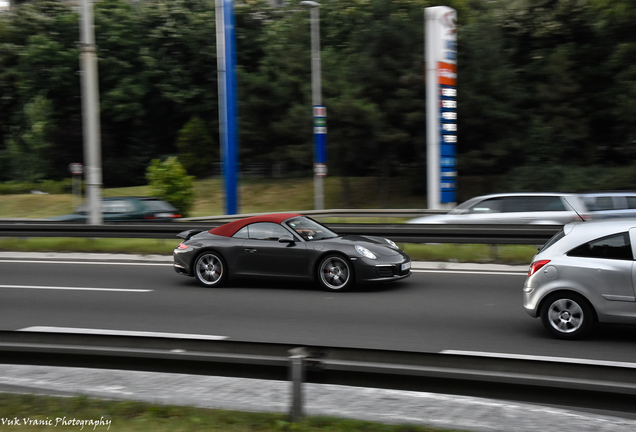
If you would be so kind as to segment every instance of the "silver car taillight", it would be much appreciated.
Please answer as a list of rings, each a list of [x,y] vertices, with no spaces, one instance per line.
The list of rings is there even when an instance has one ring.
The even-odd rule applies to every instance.
[[[528,273],[528,277],[532,276],[535,273],[540,269],[550,262],[550,260],[540,260],[533,262],[530,266]]]

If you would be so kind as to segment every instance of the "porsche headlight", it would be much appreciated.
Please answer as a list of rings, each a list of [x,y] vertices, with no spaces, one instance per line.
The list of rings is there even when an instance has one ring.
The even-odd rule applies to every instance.
[[[369,259],[373,259],[373,260],[377,259],[376,255],[371,252],[371,251],[364,247],[359,245],[355,245],[355,250],[361,255]]]
[[[395,249],[399,249],[399,248],[396,243],[389,239],[385,239],[387,238],[383,239],[389,244],[389,246]]]

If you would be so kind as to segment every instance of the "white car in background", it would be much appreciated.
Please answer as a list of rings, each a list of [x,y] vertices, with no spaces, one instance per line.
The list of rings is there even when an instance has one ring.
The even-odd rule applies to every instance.
[[[602,219],[622,217],[628,217],[632,218],[636,217],[636,192],[598,192],[594,193],[585,193],[580,195],[584,204],[591,215],[593,219]]]
[[[425,224],[530,224],[561,225],[589,218],[587,210],[579,195],[563,193],[504,193],[475,197],[457,206],[446,214],[420,217],[408,221],[407,223],[414,224],[418,223]]]

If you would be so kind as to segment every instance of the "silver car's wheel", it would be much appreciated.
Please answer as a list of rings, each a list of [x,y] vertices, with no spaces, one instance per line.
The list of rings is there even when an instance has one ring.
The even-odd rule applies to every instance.
[[[594,318],[592,309],[587,300],[580,296],[573,293],[564,293],[549,296],[543,304],[541,312],[541,319],[544,326],[552,335],[562,339],[575,339],[580,338],[587,334],[592,328]]]
[[[221,256],[211,252],[206,252],[197,257],[195,264],[194,272],[197,279],[200,284],[207,287],[218,286],[222,285],[226,277],[225,265]]]
[[[318,281],[322,288],[332,291],[340,291],[348,289],[353,283],[353,274],[350,263],[343,257],[336,255],[331,255],[322,259],[318,268]]]

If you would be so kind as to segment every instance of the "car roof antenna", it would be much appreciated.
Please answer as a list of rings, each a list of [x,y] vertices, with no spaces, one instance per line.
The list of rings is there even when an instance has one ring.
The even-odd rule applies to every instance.
[[[568,204],[581,220],[582,222],[586,222],[586,219],[582,217],[580,213],[571,205],[565,197],[563,197],[563,200]]]

